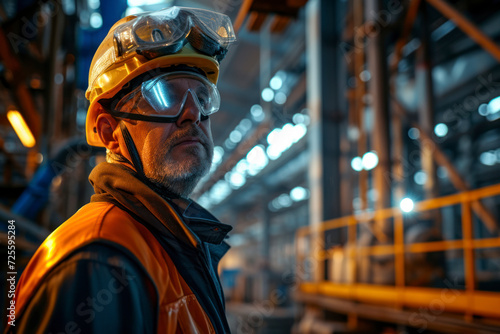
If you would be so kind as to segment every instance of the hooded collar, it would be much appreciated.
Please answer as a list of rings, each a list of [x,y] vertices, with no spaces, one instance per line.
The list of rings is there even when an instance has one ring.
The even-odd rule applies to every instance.
[[[221,244],[232,227],[222,223],[206,210],[191,199],[179,198],[164,198],[141,181],[133,170],[121,164],[103,162],[95,167],[88,178],[96,193],[91,198],[91,202],[112,202],[127,210],[141,220],[145,221],[161,233],[169,232],[182,242],[200,249],[201,241],[213,244]]]

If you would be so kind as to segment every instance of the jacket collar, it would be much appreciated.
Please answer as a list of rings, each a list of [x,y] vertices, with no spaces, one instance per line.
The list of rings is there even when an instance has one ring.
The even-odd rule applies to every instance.
[[[123,165],[104,162],[95,167],[88,178],[94,187],[96,195],[92,196],[91,201],[96,202],[104,201],[117,203],[122,208],[131,213],[137,218],[145,221],[161,233],[169,232],[184,243],[190,244],[197,248],[201,247],[200,242],[206,242],[220,245],[232,227],[221,223],[212,215],[192,200],[183,198],[165,199],[138,179],[134,171]]]
[[[201,241],[213,244],[220,244],[226,237],[228,232],[232,230],[232,226],[222,223],[209,212],[191,199],[176,198],[169,201],[178,214],[182,216],[182,219],[191,230],[199,237]]]

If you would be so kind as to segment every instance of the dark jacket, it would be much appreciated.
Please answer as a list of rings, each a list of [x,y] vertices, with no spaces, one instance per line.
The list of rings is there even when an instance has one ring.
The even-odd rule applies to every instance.
[[[23,273],[16,289],[16,326],[8,328],[6,332],[33,333],[203,333],[228,333],[229,329],[225,315],[224,297],[217,273],[217,264],[229,247],[223,240],[232,227],[221,223],[209,213],[191,200],[179,198],[164,199],[139,180],[132,171],[121,165],[102,163],[92,171],[90,178],[96,192],[91,201],[51,234],[37,251]]]

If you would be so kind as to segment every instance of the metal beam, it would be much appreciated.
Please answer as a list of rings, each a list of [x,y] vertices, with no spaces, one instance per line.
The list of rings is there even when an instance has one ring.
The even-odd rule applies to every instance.
[[[426,317],[429,313],[420,313],[415,310],[402,310],[386,305],[379,305],[361,304],[356,301],[346,300],[343,298],[336,298],[326,294],[315,294],[299,291],[294,294],[294,300],[306,303],[309,305],[317,305],[325,309],[345,314],[354,313],[362,318],[393,323],[398,323],[404,326],[412,326],[422,329],[425,324],[425,329],[449,333],[459,333],[463,332],[472,333],[498,333],[498,327],[493,324],[489,325],[485,323],[466,321],[458,318],[454,315],[441,314],[438,316],[433,316],[432,321],[427,321]],[[428,310],[429,306],[434,304],[443,300],[443,291],[449,291],[445,289],[441,289],[430,295],[435,299],[429,298],[427,303],[422,303],[420,312]],[[409,300],[413,297],[419,297],[420,289],[414,288],[411,292],[404,296]],[[385,287],[374,286],[363,290],[376,294],[376,289],[386,291]],[[392,296],[394,295],[393,291],[390,291]],[[452,290],[455,292],[461,290]]]
[[[480,45],[493,56],[496,60],[500,62],[500,47],[479,29],[470,21],[458,11],[446,2],[447,1],[440,0],[425,0],[429,3],[446,17],[452,21],[465,33],[472,39]]]
[[[253,0],[244,0],[243,4],[241,6],[233,25],[235,32],[238,33],[243,23],[249,12],[251,5],[252,7]]]
[[[409,35],[413,26],[418,13],[418,10],[420,6],[421,0],[414,0],[410,2],[408,10],[405,19],[402,33],[395,45],[394,57],[391,66],[391,73],[396,73],[398,65],[402,57],[402,50],[405,44],[407,43]]]

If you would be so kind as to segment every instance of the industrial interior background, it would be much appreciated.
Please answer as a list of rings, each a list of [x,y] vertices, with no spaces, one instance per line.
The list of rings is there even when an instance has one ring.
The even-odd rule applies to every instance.
[[[6,310],[7,236],[8,220],[16,219],[16,268],[18,275],[42,240],[91,198],[92,189],[86,178],[93,167],[104,159],[104,151],[87,147],[84,137],[88,70],[93,54],[112,24],[125,15],[177,5],[217,10],[231,16],[239,39],[223,62],[219,85],[222,99],[221,110],[211,118],[216,148],[212,170],[192,196],[224,222],[234,226],[229,242],[232,248],[219,267],[233,333],[500,333],[500,0],[191,0],[4,0],[0,1],[0,195],[2,268],[0,307]]]

